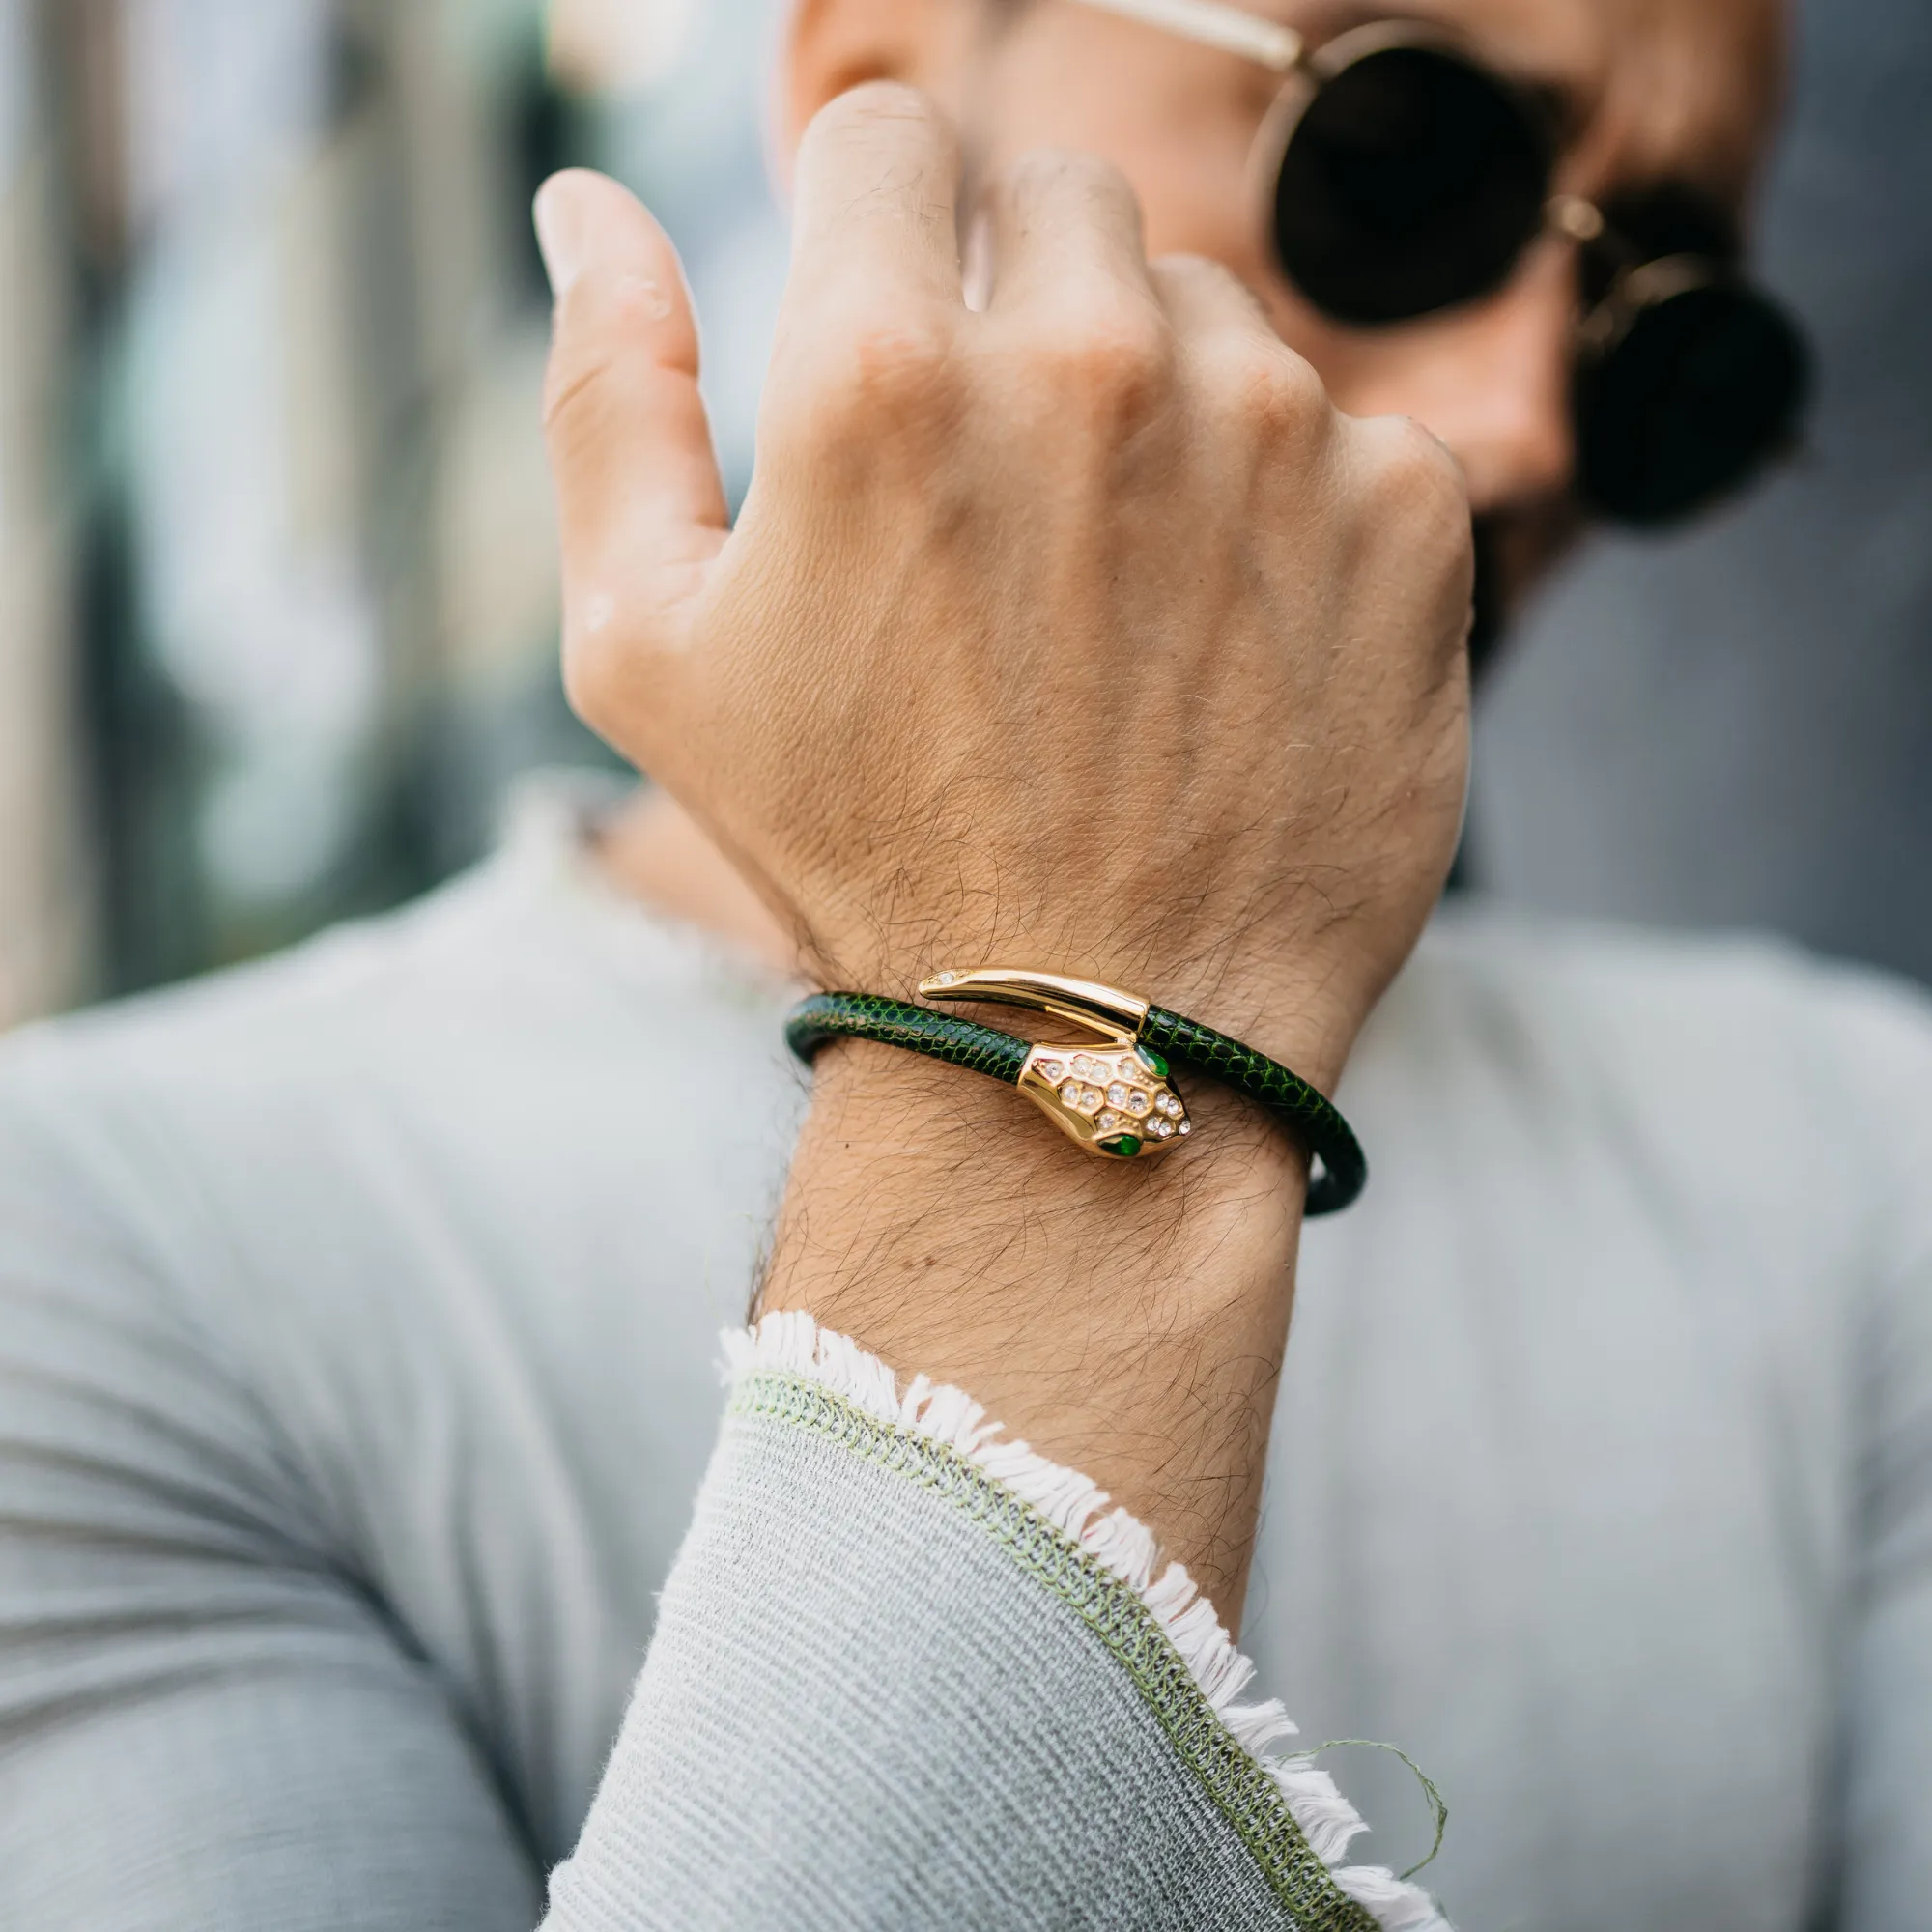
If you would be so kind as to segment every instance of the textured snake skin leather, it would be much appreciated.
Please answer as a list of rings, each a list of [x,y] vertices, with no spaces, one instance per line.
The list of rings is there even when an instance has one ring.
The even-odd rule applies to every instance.
[[[1030,1051],[1026,1043],[1005,1033],[934,1010],[879,996],[842,992],[813,995],[793,1010],[786,1023],[786,1041],[795,1055],[809,1062],[820,1046],[833,1037],[862,1037],[907,1049],[1016,1086]]]
[[[1352,1204],[1367,1183],[1367,1162],[1359,1142],[1338,1110],[1313,1087],[1283,1066],[1237,1040],[1181,1015],[1151,1007],[1139,1036],[1141,1044],[1185,1067],[1232,1087],[1264,1107],[1288,1129],[1319,1164],[1310,1183],[1305,1211],[1311,1216],[1336,1213]],[[807,1063],[826,1040],[841,1037],[873,1039],[1017,1085],[1031,1050],[1026,1042],[1005,1033],[928,1009],[874,995],[841,992],[813,995],[794,1009],[785,1026],[791,1051]]]
[[[1141,1030],[1140,1041],[1185,1066],[1236,1089],[1270,1112],[1321,1165],[1311,1180],[1305,1211],[1312,1216],[1337,1212],[1354,1203],[1367,1183],[1367,1161],[1361,1146],[1340,1112],[1317,1090],[1285,1067],[1233,1038],[1187,1017],[1151,1007]]]

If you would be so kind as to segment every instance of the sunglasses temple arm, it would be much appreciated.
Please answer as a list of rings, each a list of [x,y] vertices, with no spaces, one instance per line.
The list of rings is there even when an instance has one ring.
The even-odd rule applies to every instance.
[[[1246,58],[1281,73],[1298,67],[1306,47],[1302,37],[1284,24],[1262,18],[1220,0],[1080,0],[1080,4]]]

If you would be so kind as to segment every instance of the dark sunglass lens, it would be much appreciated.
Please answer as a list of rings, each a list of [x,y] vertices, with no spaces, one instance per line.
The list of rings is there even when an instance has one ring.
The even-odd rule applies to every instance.
[[[1410,319],[1489,294],[1502,284],[1543,218],[1550,167],[1550,142],[1525,100],[1490,73],[1447,52],[1418,47],[1394,47],[1361,56],[1325,83],[1310,102],[1290,138],[1276,192],[1276,241],[1285,271],[1311,301],[1340,322],[1373,326]]]
[[[1689,289],[1642,309],[1609,354],[1579,366],[1576,393],[1579,474],[1583,495],[1602,513],[1630,525],[1655,527],[1689,516],[1739,488],[1797,440],[1812,382],[1808,351],[1795,325],[1768,299],[1744,287],[1720,283]]]

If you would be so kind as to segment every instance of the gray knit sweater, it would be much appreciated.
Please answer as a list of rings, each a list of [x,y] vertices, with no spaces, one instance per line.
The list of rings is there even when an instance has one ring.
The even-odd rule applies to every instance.
[[[187,994],[23,1037],[0,1052],[0,1926],[81,1932],[592,1928],[1389,1925],[1429,1922],[1430,1899],[1378,1873],[1428,1849],[1427,1810],[1399,1764],[1293,1752],[1333,1736],[1390,1739],[1437,1777],[1453,1811],[1445,1855],[1420,1878],[1465,1928],[1891,1932],[1932,1920],[1932,1025],[1913,997],[1750,946],[1688,948],[1472,920],[1440,925],[1375,1021],[1345,1092],[1378,1164],[1362,1208],[1309,1233],[1244,1648],[1075,1473],[1044,1469],[972,1408],[793,1321],[740,1340],[721,1395],[719,1331],[737,1328],[802,1097],[776,1036],[785,993],[605,895],[554,817],[488,869],[415,912]],[[1370,1856],[1328,1766],[1377,1827]]]

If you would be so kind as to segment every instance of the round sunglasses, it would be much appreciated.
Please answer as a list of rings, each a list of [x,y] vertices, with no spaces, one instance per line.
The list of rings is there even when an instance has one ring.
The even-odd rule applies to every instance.
[[[1304,298],[1334,322],[1366,329],[1408,322],[1496,294],[1535,242],[1553,230],[1583,250],[1591,289],[1576,329],[1572,397],[1580,496],[1604,517],[1652,528],[1679,521],[1738,491],[1796,445],[1811,389],[1811,354],[1791,316],[1722,254],[1649,254],[1587,201],[1553,188],[1562,145],[1553,114],[1537,94],[1492,71],[1446,33],[1412,22],[1375,22],[1312,47],[1293,29],[1214,0],[1082,0],[1086,4],[1256,61],[1283,75],[1283,85],[1258,134],[1253,167],[1279,267]]]

